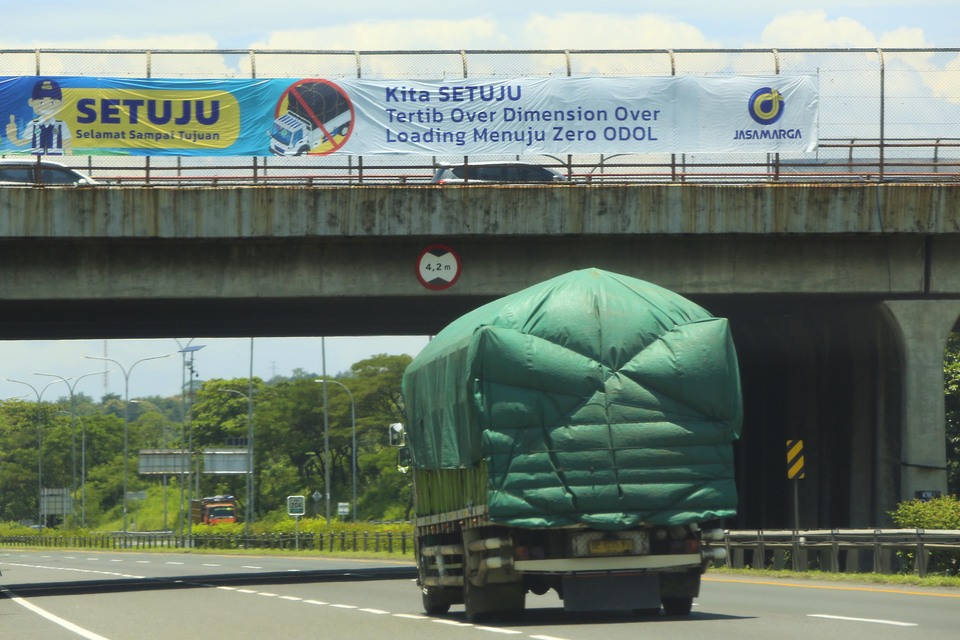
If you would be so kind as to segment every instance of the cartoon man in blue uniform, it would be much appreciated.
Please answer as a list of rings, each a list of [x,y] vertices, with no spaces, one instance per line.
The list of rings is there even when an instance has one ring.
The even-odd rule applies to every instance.
[[[54,79],[40,79],[34,85],[31,99],[27,101],[37,116],[31,120],[23,131],[24,135],[20,137],[14,114],[9,116],[9,122],[6,126],[6,134],[11,143],[17,146],[30,145],[31,153],[35,155],[66,155],[71,153],[71,134],[67,123],[55,117],[62,107],[63,100],[61,88]]]

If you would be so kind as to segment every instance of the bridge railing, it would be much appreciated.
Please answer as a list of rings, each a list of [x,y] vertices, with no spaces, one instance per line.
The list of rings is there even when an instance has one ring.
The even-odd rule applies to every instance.
[[[744,531],[727,531],[724,542],[727,551],[726,566],[733,568],[746,568],[802,571],[815,570],[842,573],[912,573],[921,576],[932,574],[960,576],[960,530],[890,529],[833,529],[796,531],[774,530]]]
[[[711,154],[688,154],[525,156],[469,158],[353,156],[281,158],[266,157],[230,158],[80,156],[57,158],[61,162],[84,172],[105,185],[192,187],[196,186],[267,185],[280,186],[399,185],[428,185],[440,164],[464,164],[492,160],[524,160],[552,168],[566,176],[571,183],[587,185],[644,183],[724,183],[827,182],[960,182],[960,138],[938,139],[821,139],[821,153],[811,158],[786,158],[776,154],[730,160]]]

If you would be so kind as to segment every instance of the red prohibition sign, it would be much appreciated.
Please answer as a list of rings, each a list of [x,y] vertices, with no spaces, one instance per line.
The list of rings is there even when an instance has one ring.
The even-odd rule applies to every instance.
[[[440,244],[434,244],[425,248],[418,256],[416,274],[421,284],[425,287],[432,290],[442,290],[451,287],[459,278],[461,271],[461,259],[454,250],[448,246]]]

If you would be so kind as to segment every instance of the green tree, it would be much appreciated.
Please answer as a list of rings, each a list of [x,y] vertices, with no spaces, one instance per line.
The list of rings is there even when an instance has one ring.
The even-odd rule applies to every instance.
[[[960,333],[951,333],[948,339],[944,366],[947,454],[948,490],[951,495],[960,495]]]

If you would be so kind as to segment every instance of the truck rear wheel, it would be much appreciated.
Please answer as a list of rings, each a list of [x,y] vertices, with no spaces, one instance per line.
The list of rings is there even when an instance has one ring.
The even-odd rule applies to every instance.
[[[692,608],[693,597],[662,597],[662,603],[665,614],[673,616],[689,615]]]
[[[425,613],[432,616],[445,614],[449,612],[451,604],[459,602],[460,598],[450,589],[425,587],[421,588],[423,608]]]

